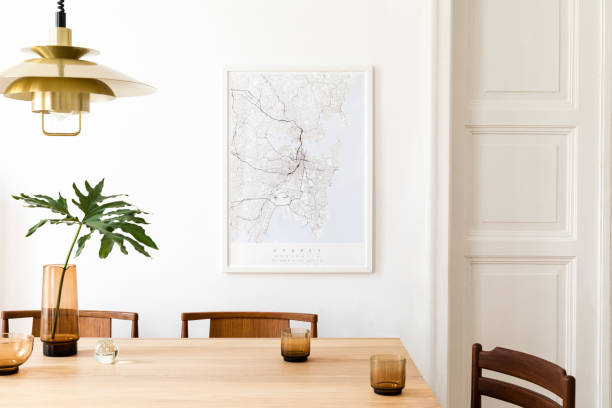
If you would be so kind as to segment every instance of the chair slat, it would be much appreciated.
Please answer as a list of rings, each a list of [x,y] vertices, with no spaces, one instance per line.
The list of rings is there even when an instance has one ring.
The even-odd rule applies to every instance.
[[[112,328],[111,319],[107,318],[101,318],[87,317],[79,316],[79,333],[80,337],[112,337]]]
[[[481,351],[479,359],[479,367],[516,377],[531,382],[549,390],[557,395],[562,396],[564,392],[562,380],[566,375],[566,371],[560,367],[543,359],[525,353],[498,347],[490,351]]]
[[[289,320],[277,319],[266,319],[256,318],[258,319],[247,318],[243,319],[239,318],[224,318],[220,319],[211,319],[209,335],[212,338],[272,338],[279,337],[281,329],[289,327]]]
[[[487,396],[523,407],[528,408],[561,408],[561,406],[551,399],[547,397],[525,388],[519,386],[494,379],[488,378],[480,378],[478,382],[478,387],[481,395]]]

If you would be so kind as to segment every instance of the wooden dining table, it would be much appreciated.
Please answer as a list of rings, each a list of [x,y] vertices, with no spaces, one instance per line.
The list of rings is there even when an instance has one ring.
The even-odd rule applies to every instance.
[[[82,338],[79,342],[79,351],[76,356],[59,358],[43,357],[41,342],[36,338],[33,354],[16,375],[0,377],[0,407],[86,407],[315,407],[408,407],[431,408],[440,407],[432,391],[417,369],[399,339],[338,339],[312,338],[311,355],[306,363],[286,363],[280,354],[280,339],[114,339],[120,350],[118,362],[110,365],[99,364],[94,357],[95,338]],[[407,357],[406,386],[400,396],[383,396],[375,394],[370,386],[370,355],[383,353],[403,354]]]

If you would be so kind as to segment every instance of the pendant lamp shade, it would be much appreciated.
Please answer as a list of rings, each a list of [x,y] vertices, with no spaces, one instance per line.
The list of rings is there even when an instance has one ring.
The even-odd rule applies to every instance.
[[[39,86],[62,87],[68,89],[73,89],[81,82],[85,83],[93,80],[103,84],[106,91],[101,93],[104,97],[98,100],[109,100],[115,97],[141,96],[153,93],[156,89],[103,65],[84,60],[63,58],[34,58],[23,62],[1,72],[0,73],[0,91],[7,97],[23,100],[31,100],[26,98],[13,96],[13,87],[21,80],[27,78],[37,78]],[[107,98],[109,89],[111,98]],[[93,102],[99,99],[92,98]],[[36,92],[36,87],[31,89]]]
[[[12,67],[0,72],[0,92],[6,97],[17,100],[30,101],[32,105],[32,112],[41,114],[43,134],[57,136],[74,136],[79,134],[81,129],[81,114],[89,112],[91,102],[98,102],[112,100],[119,97],[141,96],[153,93],[156,89],[110,68],[81,58],[98,54],[96,50],[72,46],[71,30],[63,26],[58,26],[51,30],[51,45],[30,47],[22,50],[32,53],[34,57]],[[46,132],[44,126],[44,115],[51,113],[79,115],[79,128],[78,132],[62,133],[54,133]],[[55,18],[59,25],[65,24],[65,14],[63,8],[63,1],[60,1],[60,10]]]

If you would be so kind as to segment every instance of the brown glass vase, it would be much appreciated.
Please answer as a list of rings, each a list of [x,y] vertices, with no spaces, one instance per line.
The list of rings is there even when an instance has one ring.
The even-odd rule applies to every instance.
[[[44,265],[43,272],[41,322],[40,338],[43,343],[43,352],[45,356],[56,357],[63,357],[77,354],[77,342],[79,338],[79,328],[76,265],[68,265],[64,273],[62,264]],[[58,295],[61,290],[61,296],[58,306]],[[55,312],[59,309],[59,313]]]

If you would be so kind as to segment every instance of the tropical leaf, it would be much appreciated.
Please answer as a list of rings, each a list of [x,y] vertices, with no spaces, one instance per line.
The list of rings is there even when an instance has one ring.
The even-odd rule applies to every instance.
[[[139,225],[126,222],[113,222],[111,225],[122,230],[127,233],[131,235],[139,242],[149,247],[154,249],[158,249],[155,243],[146,233],[144,229]]]
[[[114,245],[114,241],[110,234],[104,234],[101,240],[101,242],[99,252],[99,257],[102,258],[106,258],[110,253],[111,252]]]
[[[88,194],[86,195],[81,192],[76,185],[76,183],[73,183],[73,188],[78,199],[78,201],[73,199],[72,202],[82,211],[87,214],[94,205],[98,202],[103,200],[104,198],[101,194],[102,190],[104,186],[104,179],[102,179],[93,189],[87,180],[85,183],[86,190]]]
[[[127,236],[125,236],[125,238],[134,248],[135,249],[142,254],[148,257],[150,257],[150,255],[142,245],[141,245],[135,240]]]
[[[42,219],[44,220],[40,220],[39,222],[29,229],[26,235],[26,237],[28,237],[32,235],[36,230],[48,222],[48,219]]]
[[[64,223],[71,225],[79,221],[78,219],[70,214],[66,199],[59,194],[58,200],[45,195],[39,195],[29,196],[21,193],[19,196],[12,196],[13,198],[24,202],[26,207],[31,208],[41,208],[48,209],[55,213],[63,215],[66,217],[59,219],[43,219],[29,229],[25,237],[29,237],[41,227],[47,223],[55,224]]]
[[[91,237],[94,231],[90,229],[89,233],[80,237],[77,242],[78,247],[76,252],[75,257],[78,257],[80,255],[84,248],[86,243]]]
[[[43,208],[51,210],[52,212],[64,215],[69,218],[77,219],[71,215],[69,211],[66,199],[60,194],[57,200],[45,195],[40,195],[30,196],[23,194],[18,195],[20,196],[11,196],[16,200],[20,200],[25,202],[25,206],[29,208]]]
[[[113,211],[105,214],[105,217],[113,217],[111,218],[106,218],[105,221],[117,221],[119,222],[124,221],[142,224],[148,224],[144,218],[137,216],[140,214],[149,214],[140,210],[128,209],[122,209],[120,210]]]
[[[72,185],[76,198],[70,201],[84,214],[80,219],[74,216],[69,212],[67,200],[60,195],[58,199],[43,195],[30,196],[23,194],[12,197],[25,202],[26,207],[48,209],[55,213],[63,214],[65,218],[55,219],[43,219],[28,230],[27,236],[31,235],[42,226],[48,223],[53,224],[63,223],[68,225],[77,224],[85,226],[89,229],[88,233],[78,238],[76,256],[80,255],[95,231],[101,235],[100,247],[98,253],[100,258],[106,258],[112,251],[114,247],[118,246],[122,253],[127,254],[126,242],[130,244],[136,251],[150,258],[150,255],[144,247],[158,249],[157,245],[142,227],[149,224],[144,218],[147,213],[122,200],[114,200],[118,197],[128,196],[124,194],[105,196],[102,193],[104,186],[104,179],[93,186],[86,180],[84,190],[78,188],[76,184]]]

